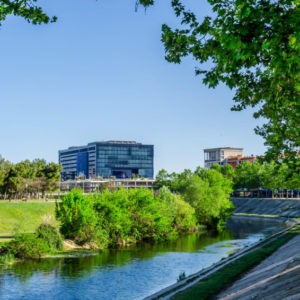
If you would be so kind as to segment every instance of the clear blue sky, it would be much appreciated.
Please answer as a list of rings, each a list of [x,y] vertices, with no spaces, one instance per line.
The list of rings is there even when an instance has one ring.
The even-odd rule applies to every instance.
[[[180,171],[186,168],[195,169],[197,165],[203,166],[203,148],[223,146],[243,147],[245,154],[263,154],[265,149],[262,139],[254,134],[253,129],[259,121],[252,119],[252,111],[238,112],[230,112],[233,94],[228,88],[221,86],[215,89],[209,89],[203,85],[200,77],[195,77],[194,72],[196,62],[188,58],[180,65],[168,64],[164,59],[164,49],[160,39],[162,22],[175,25],[176,21],[169,6],[169,1],[157,0],[157,4],[146,12],[141,8],[135,13],[135,0],[52,0],[40,2],[49,14],[54,14],[59,17],[57,23],[43,26],[34,26],[17,17],[9,17],[0,29],[0,54],[1,60],[0,83],[0,101],[1,105],[0,130],[1,136],[0,155],[13,162],[28,159],[40,158],[57,162],[58,158],[58,150],[74,145],[83,145],[93,141],[118,140],[133,140],[147,144],[155,144],[155,173],[162,168],[172,171]],[[209,13],[204,1],[193,0],[193,9],[197,9],[199,15]]]

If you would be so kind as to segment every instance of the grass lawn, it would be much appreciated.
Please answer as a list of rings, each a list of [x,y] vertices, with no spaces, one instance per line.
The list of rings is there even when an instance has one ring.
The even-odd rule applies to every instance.
[[[35,230],[43,221],[48,220],[55,221],[54,213],[55,213],[55,202],[35,201],[30,201],[26,202],[14,201],[11,202],[0,200],[0,242],[6,240],[17,232],[34,232]]]

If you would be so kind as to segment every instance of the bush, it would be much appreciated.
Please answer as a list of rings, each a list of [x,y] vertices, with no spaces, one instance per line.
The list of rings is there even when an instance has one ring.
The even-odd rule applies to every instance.
[[[2,255],[1,254],[1,248],[0,251],[0,265],[3,264],[11,264],[14,260],[14,255],[10,253],[6,253]]]
[[[133,242],[146,241],[153,241],[171,239],[175,237],[181,232],[188,232],[196,229],[195,210],[179,196],[172,194],[167,188],[163,188],[155,197],[152,190],[143,188],[126,190],[123,187],[113,191],[104,190],[100,193],[92,195],[83,195],[79,190],[74,190],[62,197],[62,202],[57,204],[56,209],[56,213],[57,217],[62,224],[61,229],[62,234],[66,237],[74,240],[80,244],[92,242],[101,247],[113,247],[126,245]]]
[[[23,259],[24,258],[39,258],[44,254],[50,252],[50,249],[46,241],[40,238],[37,238],[35,234],[20,234],[13,240],[7,244],[8,245],[4,247],[4,254],[10,254],[14,255],[14,257]]]
[[[42,224],[37,228],[36,233],[37,238],[44,240],[50,250],[62,250],[63,248],[63,241],[61,236],[58,230],[53,226],[49,224],[43,223],[45,224]]]
[[[14,258],[25,259],[32,259],[41,258],[41,256],[58,250],[62,250],[63,247],[62,238],[60,234],[56,228],[49,224],[42,224],[37,228],[36,233],[32,234],[20,234],[15,237],[15,239],[9,242],[4,246],[0,248],[0,263],[10,263]]]
[[[56,217],[62,223],[61,230],[62,234],[67,238],[73,239],[79,244],[83,244],[87,242],[95,241],[96,237],[97,230],[96,226],[98,221],[94,207],[94,200],[91,195],[84,196],[81,190],[72,190],[71,192],[63,196],[61,203],[57,203],[56,208]]]

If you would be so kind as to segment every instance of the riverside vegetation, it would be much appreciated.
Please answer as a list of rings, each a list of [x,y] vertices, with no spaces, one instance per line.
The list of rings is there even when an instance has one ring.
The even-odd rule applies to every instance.
[[[233,206],[229,199],[234,188],[245,187],[251,188],[262,186],[272,188],[294,187],[299,189],[299,174],[291,173],[290,169],[284,164],[279,165],[258,163],[250,164],[246,162],[234,169],[230,166],[214,166],[208,170],[197,168],[195,172],[186,170],[181,173],[174,173],[168,174],[165,170],[161,170],[156,177],[155,192],[144,188],[132,189],[127,190],[123,188],[115,190],[104,189],[98,193],[85,195],[79,190],[74,190],[63,196],[61,202],[56,203],[55,213],[57,225],[41,224],[47,228],[62,235],[64,238],[73,240],[77,245],[95,249],[114,248],[145,241],[155,242],[173,239],[183,234],[195,231],[202,227],[222,229],[225,220],[231,213]],[[45,239],[46,235],[39,235],[40,227],[35,233],[17,234],[15,239],[1,246],[0,253],[4,261],[14,258],[37,258],[47,254],[61,251],[60,247],[54,246]],[[28,253],[25,244],[34,245],[34,247],[28,246]]]
[[[123,188],[110,191],[106,189],[98,193],[85,195],[79,190],[74,190],[62,197],[62,201],[56,203],[56,217],[60,225],[60,231],[64,238],[70,239],[79,245],[97,249],[101,249],[109,247],[115,248],[138,242],[148,241],[152,242],[173,239],[182,234],[196,231],[199,227],[204,226],[211,228],[220,227],[225,218],[229,216],[233,207],[229,199],[232,182],[216,170],[202,170],[202,172],[195,173],[184,181],[185,188],[181,192],[173,193],[168,188],[163,186],[154,193],[153,190],[142,188],[127,190]],[[15,239],[5,244],[1,248],[0,253],[10,259],[12,255],[16,258],[38,258],[48,253],[54,253],[61,250],[57,244],[47,241],[47,235],[41,235],[39,230],[52,230],[53,236],[58,236],[58,232],[53,225],[42,224],[35,233],[17,235]]]
[[[167,187],[163,186],[154,194],[152,190],[141,188],[128,190],[121,188],[113,191],[105,190],[97,194],[84,195],[77,189],[62,197],[62,203],[57,203],[56,212],[57,219],[61,222],[61,231],[64,236],[75,241],[80,244],[88,243],[96,248],[115,247],[143,241],[158,241],[175,238],[180,234],[194,231],[202,225],[212,228],[221,227],[224,221],[230,214],[233,206],[229,199],[232,182],[216,170],[202,170],[184,179],[184,188],[176,193],[172,193]]]

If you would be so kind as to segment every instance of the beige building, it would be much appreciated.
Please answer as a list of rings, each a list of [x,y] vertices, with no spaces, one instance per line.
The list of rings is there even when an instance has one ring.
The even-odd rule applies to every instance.
[[[204,166],[205,168],[209,168],[214,164],[219,164],[221,165],[226,164],[226,159],[232,157],[242,157],[243,155],[243,148],[222,147],[218,148],[216,148],[204,149]]]

